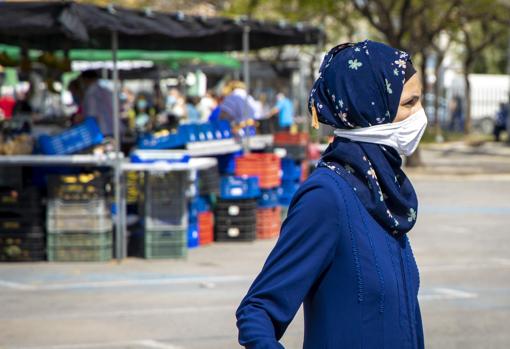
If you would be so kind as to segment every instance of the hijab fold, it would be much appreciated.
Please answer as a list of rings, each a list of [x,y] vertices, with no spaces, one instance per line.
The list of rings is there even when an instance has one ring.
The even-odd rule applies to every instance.
[[[404,84],[415,72],[408,54],[383,44],[366,40],[360,43],[339,45],[330,50],[322,62],[318,78],[315,82],[309,98],[309,109],[316,117],[318,121],[339,129],[355,129],[394,122]],[[412,229],[416,221],[418,204],[415,191],[410,181],[401,169],[402,159],[395,149],[382,145],[352,141],[344,138],[336,137],[324,154],[318,166],[328,167],[347,181],[371,216],[384,228],[395,237],[400,237]]]

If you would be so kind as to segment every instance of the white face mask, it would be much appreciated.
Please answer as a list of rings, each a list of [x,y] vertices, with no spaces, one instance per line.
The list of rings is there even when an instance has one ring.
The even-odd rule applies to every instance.
[[[389,146],[395,149],[401,154],[408,156],[414,153],[425,131],[428,121],[427,117],[423,108],[421,109],[404,120],[399,122],[379,125],[368,127],[349,130],[339,129],[335,130],[334,135],[356,141],[370,143],[380,144]]]

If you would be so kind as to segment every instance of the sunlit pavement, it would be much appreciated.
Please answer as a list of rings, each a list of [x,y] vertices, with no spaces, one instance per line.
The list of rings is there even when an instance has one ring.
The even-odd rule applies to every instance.
[[[150,261],[130,259],[119,265],[114,262],[103,264],[0,264],[0,348],[119,348],[214,349],[237,348],[234,311],[275,240],[238,244],[219,244],[192,250],[187,261]],[[421,271],[421,300],[427,348],[510,348],[510,179],[499,176],[433,176],[416,174],[414,182],[421,200],[418,224],[410,236]],[[282,341],[286,348],[300,348],[302,341],[302,316],[299,312]]]

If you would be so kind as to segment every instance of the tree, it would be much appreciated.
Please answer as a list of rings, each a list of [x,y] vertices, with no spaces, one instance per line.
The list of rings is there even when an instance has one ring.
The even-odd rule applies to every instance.
[[[469,75],[473,70],[475,64],[481,53],[500,38],[506,36],[510,22],[510,8],[497,1],[469,1],[461,10],[460,36],[459,39],[465,49],[462,57],[465,93],[465,116],[464,131],[466,134],[471,132],[472,127],[471,106],[471,85],[469,79]]]

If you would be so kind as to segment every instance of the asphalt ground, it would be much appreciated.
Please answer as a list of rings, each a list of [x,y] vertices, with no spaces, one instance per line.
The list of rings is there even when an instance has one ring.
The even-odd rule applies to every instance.
[[[129,259],[121,263],[50,263],[0,264],[0,348],[47,349],[101,349],[112,348],[215,349],[238,348],[234,311],[276,240],[249,243],[216,244],[192,250],[186,261],[156,261]],[[485,174],[470,176],[463,174],[434,175],[410,171],[420,199],[419,221],[409,236],[421,271],[420,297],[425,330],[426,347],[439,349],[510,348],[510,176]],[[285,348],[301,348],[303,334],[302,315],[300,311],[282,340]]]

